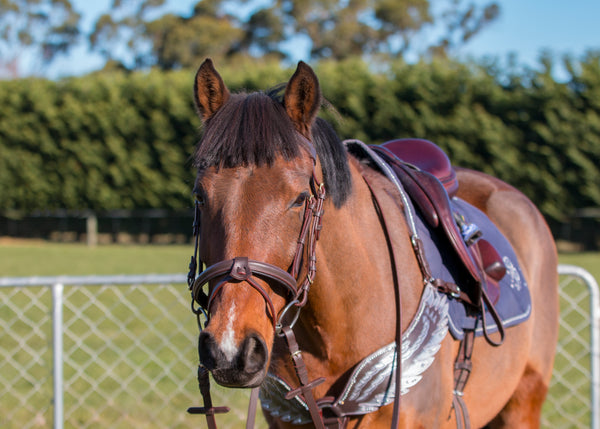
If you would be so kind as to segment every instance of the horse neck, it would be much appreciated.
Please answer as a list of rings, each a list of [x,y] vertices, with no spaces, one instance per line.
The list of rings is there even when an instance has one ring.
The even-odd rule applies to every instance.
[[[308,367],[314,371],[316,376],[329,376],[336,378],[369,354],[394,341],[396,330],[396,287],[402,290],[403,307],[408,309],[407,314],[416,311],[418,296],[417,290],[423,282],[411,249],[408,233],[401,210],[392,200],[384,202],[382,209],[390,212],[388,217],[396,219],[390,233],[399,245],[394,254],[403,256],[396,258],[399,285],[395,284],[390,253],[385,233],[374,205],[371,194],[361,175],[361,166],[354,160],[351,164],[353,187],[352,197],[338,210],[330,203],[326,204],[321,236],[317,246],[317,274],[308,296],[308,302],[295,329],[299,344],[308,361]]]

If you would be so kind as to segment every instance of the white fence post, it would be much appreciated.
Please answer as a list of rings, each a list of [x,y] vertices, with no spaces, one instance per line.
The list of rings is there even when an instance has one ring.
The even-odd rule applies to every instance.
[[[53,425],[54,429],[63,429],[64,415],[64,399],[63,372],[63,292],[64,286],[60,283],[56,283],[52,285],[52,300],[53,310],[52,314],[53,348],[52,352],[53,356],[53,393],[54,397],[53,406]]]

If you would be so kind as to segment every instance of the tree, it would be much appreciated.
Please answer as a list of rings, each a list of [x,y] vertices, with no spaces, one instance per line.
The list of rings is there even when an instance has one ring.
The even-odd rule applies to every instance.
[[[138,69],[154,66],[164,69],[174,69],[196,65],[204,56],[221,57],[228,55],[234,46],[240,45],[244,35],[241,22],[234,16],[223,11],[224,0],[204,0],[197,3],[189,17],[180,16],[172,14],[159,14],[165,0],[114,0],[110,12],[102,15],[97,21],[90,37],[92,48],[102,54],[108,61],[120,63],[128,68]],[[114,48],[121,45],[121,51]]]
[[[69,0],[0,0],[0,74],[16,77],[24,73],[26,58],[34,62],[35,66],[30,68],[41,67],[50,63],[57,55],[67,53],[78,39],[80,34],[78,27],[80,16],[73,8]]]
[[[105,57],[111,63],[118,62],[129,68],[141,68],[149,66],[153,63],[151,56],[152,43],[147,31],[147,24],[153,12],[164,5],[164,0],[113,0],[109,12],[101,15],[96,22],[93,30],[89,37],[92,49],[97,51]]]
[[[438,25],[444,27],[445,31],[435,44],[431,45],[428,49],[429,53],[435,56],[446,56],[454,49],[469,41],[473,37],[479,33],[485,26],[494,20],[499,16],[500,9],[497,3],[492,2],[479,8],[472,3],[465,5],[461,4],[459,0],[452,0],[453,5],[442,11],[441,15],[437,21]]]
[[[120,39],[126,40],[132,69],[156,64],[164,70],[197,65],[205,56],[228,58],[236,56],[260,56],[269,55],[282,59],[292,59],[298,56],[289,50],[298,40],[308,41],[310,46],[309,60],[328,58],[339,60],[353,56],[376,55],[386,58],[401,57],[411,50],[421,55],[444,56],[470,39],[497,17],[499,10],[496,2],[478,6],[466,0],[447,0],[435,3],[430,0],[276,0],[269,2],[258,0],[204,0],[197,3],[189,16],[162,15],[150,21],[148,11],[163,4],[163,0],[113,0],[113,12],[101,16],[91,37],[92,45],[109,59],[124,58],[123,53],[114,49],[114,43]],[[415,48],[415,41],[428,41]],[[434,29],[438,35],[434,40],[430,37]]]
[[[294,35],[305,35],[312,41],[311,56],[315,58],[327,57],[339,60],[353,55],[382,53],[392,57],[401,57],[414,48],[413,42],[418,39],[427,39],[435,28],[440,34],[436,39],[425,44],[425,49],[420,54],[441,55],[445,56],[453,49],[466,42],[498,16],[499,6],[493,2],[479,7],[470,2],[465,6],[466,0],[449,0],[445,2],[435,2],[428,0],[277,0],[277,6],[285,14],[284,18],[289,26],[293,28]]]
[[[349,1],[337,0],[277,0],[278,7],[284,12],[288,26],[292,28],[293,36],[305,36],[312,42],[311,57],[341,59],[351,56],[379,52],[395,53],[405,51],[414,32],[422,28],[425,23],[432,22],[428,0],[353,0]]]
[[[219,0],[204,0],[195,7],[192,15],[186,18],[169,14],[147,24],[146,32],[152,43],[152,53],[157,66],[163,69],[173,69],[197,66],[205,57],[210,56],[216,59],[221,59],[231,54],[235,46],[241,45],[244,38],[244,31],[235,17],[222,11],[219,7]]]

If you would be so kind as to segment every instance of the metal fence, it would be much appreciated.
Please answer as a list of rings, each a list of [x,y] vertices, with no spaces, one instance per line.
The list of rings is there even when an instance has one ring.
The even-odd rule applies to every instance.
[[[187,407],[200,403],[195,377],[197,332],[189,306],[189,294],[185,285],[185,274],[178,275],[0,278],[0,399],[0,428],[166,428],[202,427],[201,417],[186,414]],[[577,267],[561,266],[561,331],[553,381],[544,412],[544,427],[590,427],[598,429],[599,326],[600,308],[597,283],[587,272]],[[215,405],[238,404],[228,415],[219,416],[219,427],[240,427],[246,416],[247,392],[239,390],[217,388],[213,391]],[[259,417],[258,427],[266,427]]]
[[[560,283],[560,324],[559,339],[549,394],[543,410],[543,426],[549,428],[587,428],[600,429],[600,294],[597,282],[587,271],[579,267],[570,265],[559,265]]]

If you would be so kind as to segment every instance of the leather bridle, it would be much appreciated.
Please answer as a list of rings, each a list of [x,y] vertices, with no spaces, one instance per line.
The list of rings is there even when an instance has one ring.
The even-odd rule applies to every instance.
[[[249,285],[261,294],[266,303],[272,319],[274,329],[279,333],[277,328],[291,304],[299,308],[306,304],[308,291],[316,273],[316,243],[319,237],[322,223],[323,205],[326,194],[324,185],[318,182],[313,170],[311,181],[312,195],[306,199],[303,220],[291,269],[291,273],[275,265],[250,259],[246,257],[238,257],[218,262],[206,268],[196,276],[197,267],[203,267],[203,262],[198,257],[200,238],[200,221],[201,211],[198,203],[196,203],[194,224],[195,248],[189,267],[188,284],[192,297],[192,311],[199,317],[203,314],[206,318],[205,326],[210,318],[212,304],[217,294],[225,285],[235,283]],[[265,289],[256,281],[254,277],[273,281],[287,291],[287,305],[278,317],[271,299]],[[300,285],[298,278],[307,240],[308,244],[306,276]],[[202,288],[211,281],[223,277],[208,295]]]
[[[306,199],[303,220],[298,239],[295,254],[289,272],[269,263],[253,260],[246,257],[237,257],[210,265],[196,276],[198,268],[202,269],[204,264],[199,258],[201,208],[196,201],[193,229],[195,243],[193,255],[190,262],[187,282],[191,295],[191,308],[197,318],[200,331],[207,325],[210,319],[212,304],[219,291],[231,284],[248,285],[260,293],[266,304],[275,334],[285,339],[291,354],[300,384],[294,395],[303,395],[316,428],[325,428],[323,416],[311,391],[317,385],[324,382],[324,378],[309,381],[303,359],[292,329],[297,321],[302,307],[307,303],[308,293],[316,273],[316,243],[319,238],[322,225],[323,207],[326,194],[324,183],[318,180],[316,174],[316,151],[311,142],[305,139],[305,146],[313,161],[313,169],[310,183],[312,194]],[[228,407],[212,407],[208,370],[200,364],[198,370],[198,380],[205,407],[190,407],[187,412],[194,414],[205,414],[209,429],[216,429],[214,414],[228,411]],[[286,304],[279,314],[276,313],[272,299],[256,278],[273,282],[286,290]],[[252,391],[247,428],[253,427],[255,411],[258,393],[258,388]],[[207,283],[220,279],[208,294],[203,289]],[[301,282],[299,277],[306,253],[306,275]],[[200,323],[203,315],[206,320],[204,324]],[[287,314],[295,310],[294,314]]]

